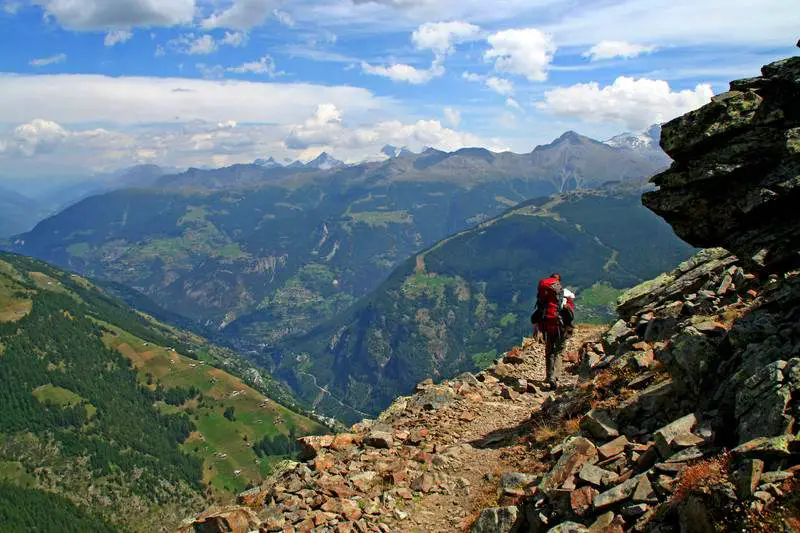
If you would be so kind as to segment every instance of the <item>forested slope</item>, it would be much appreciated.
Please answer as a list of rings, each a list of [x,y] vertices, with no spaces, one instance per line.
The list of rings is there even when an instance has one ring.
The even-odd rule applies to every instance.
[[[278,457],[267,457],[252,444],[272,443],[278,435],[291,436],[324,430],[321,426],[265,398],[255,387],[270,390],[262,375],[251,385],[217,367],[233,355],[138,313],[105,294],[83,279],[22,256],[0,253],[0,389],[0,483],[61,494],[78,506],[84,514],[128,529],[151,530],[158,524],[172,522],[210,497],[225,499],[251,482],[260,481]],[[2,508],[17,499],[24,503],[47,500],[5,488]],[[275,450],[267,445],[266,451],[283,455],[293,452],[290,446]],[[37,511],[47,520],[50,506]],[[26,511],[22,508],[14,520],[24,520]]]

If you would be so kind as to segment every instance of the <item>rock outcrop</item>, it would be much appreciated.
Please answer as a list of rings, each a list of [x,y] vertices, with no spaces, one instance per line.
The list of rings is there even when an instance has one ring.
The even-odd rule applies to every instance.
[[[644,194],[644,204],[667,220],[681,238],[698,247],[722,246],[746,260],[771,269],[783,269],[800,264],[800,218],[796,212],[800,201],[800,56],[763,66],[761,77],[735,81],[730,84],[730,91],[714,97],[708,105],[665,124],[662,129],[661,146],[674,160],[671,169],[651,179],[660,189]]]

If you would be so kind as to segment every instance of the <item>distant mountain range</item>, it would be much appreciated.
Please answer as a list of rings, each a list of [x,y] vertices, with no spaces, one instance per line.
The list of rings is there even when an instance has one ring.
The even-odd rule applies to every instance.
[[[83,199],[8,242],[6,247],[129,289],[117,291],[124,298],[164,317],[185,317],[185,321],[247,352],[258,353],[280,345],[284,339],[304,334],[339,315],[376,288],[409,257],[458,232],[469,229],[531,199],[569,191],[610,186],[639,192],[651,175],[669,166],[669,159],[654,145],[611,145],[570,132],[528,154],[496,153],[479,147],[447,152],[428,148],[421,153],[387,147],[386,160],[346,165],[326,154],[294,168],[283,167],[273,159],[212,170],[194,169],[158,177],[148,173],[150,186],[116,190]]]
[[[494,153],[477,147],[450,152],[429,149],[419,154],[398,149],[396,158],[344,167],[325,154],[298,169],[275,166],[273,161],[208,170],[190,169],[184,173],[156,177],[157,172],[148,173],[151,188],[123,189],[84,199],[15,239],[11,248],[99,278],[120,282],[146,295],[167,310],[217,328],[226,328],[240,320],[234,327],[250,340],[268,344],[286,335],[301,332],[330,317],[372,289],[404,259],[443,238],[496,215],[530,198],[612,182],[644,183],[647,177],[667,166],[666,156],[659,162],[639,150],[615,147],[570,132],[528,154]]]

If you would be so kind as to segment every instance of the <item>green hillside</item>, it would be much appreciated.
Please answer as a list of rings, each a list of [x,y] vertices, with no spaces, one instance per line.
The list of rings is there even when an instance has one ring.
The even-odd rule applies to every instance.
[[[22,256],[2,253],[0,257],[0,406],[0,482],[19,489],[0,488],[0,509],[9,501],[43,502],[57,494],[70,501],[79,511],[65,504],[52,505],[54,513],[110,523],[124,529],[148,531],[175,521],[211,499],[225,501],[249,484],[259,482],[281,456],[294,452],[288,444],[290,436],[321,432],[324,427],[268,399],[263,393],[272,391],[286,399],[289,395],[276,384],[239,361],[235,355],[196,336],[168,327],[104,294],[85,279]],[[267,456],[259,445],[265,440],[283,443],[282,447],[271,446]],[[8,520],[25,521],[28,511],[23,508]],[[33,496],[22,488],[43,490],[47,495]],[[49,506],[36,511],[46,522]]]
[[[443,378],[483,366],[528,333],[537,280],[553,271],[560,271],[567,285],[578,294],[578,321],[605,322],[613,317],[613,303],[620,289],[635,285],[673,266],[690,255],[693,249],[675,237],[664,222],[642,207],[637,194],[578,193],[524,203],[499,217],[444,240],[405,262],[373,293],[359,301],[351,310],[307,335],[287,340],[276,350],[266,352],[279,373],[305,398],[319,403],[318,408],[351,421],[381,410],[397,395],[408,393],[415,383],[427,377]]]

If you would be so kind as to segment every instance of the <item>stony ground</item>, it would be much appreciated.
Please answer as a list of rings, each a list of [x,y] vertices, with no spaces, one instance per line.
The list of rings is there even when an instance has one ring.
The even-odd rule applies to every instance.
[[[541,473],[546,467],[536,459],[524,439],[531,433],[530,418],[551,393],[538,389],[545,377],[544,345],[528,338],[519,353],[518,364],[501,364],[488,371],[480,388],[431,414],[422,411],[418,417],[410,417],[404,422],[406,427],[422,424],[429,429],[429,443],[444,450],[445,455],[452,458],[438,473],[453,479],[458,490],[452,493],[442,492],[423,493],[402,509],[409,516],[401,521],[394,515],[386,522],[393,530],[415,532],[450,532],[456,530],[467,530],[482,509],[496,505],[498,501],[498,480],[501,474],[509,472]],[[575,358],[580,347],[586,342],[597,340],[604,327],[580,325],[566,343],[564,356]],[[510,370],[508,374],[523,379],[532,386],[529,393],[515,393],[521,387],[509,387],[499,381],[495,382],[492,377],[503,378],[504,366]],[[569,372],[573,365],[566,361],[563,388],[574,387],[578,378]]]

